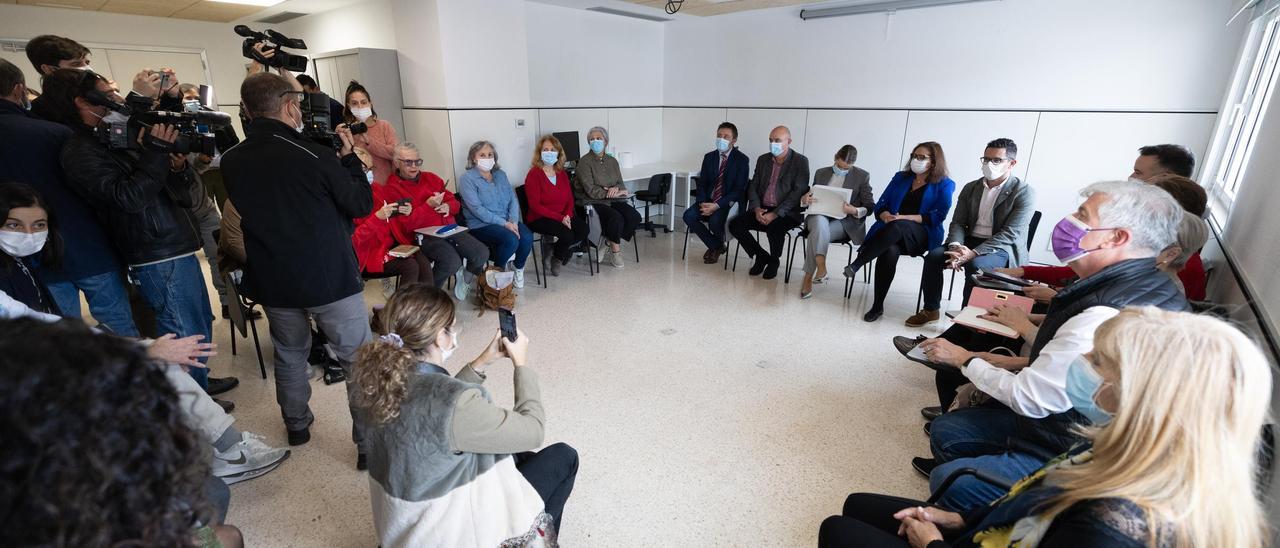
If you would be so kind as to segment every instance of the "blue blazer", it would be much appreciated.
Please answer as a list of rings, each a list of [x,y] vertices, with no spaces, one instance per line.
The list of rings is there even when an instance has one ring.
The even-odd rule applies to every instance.
[[[729,153],[724,178],[725,190],[718,204],[719,208],[727,212],[733,203],[746,201],[745,194],[750,177],[749,162],[749,157],[735,147]],[[700,180],[696,190],[696,203],[700,204],[711,201],[711,197],[719,170],[719,151],[713,150],[704,156],[699,176]]]
[[[943,223],[949,213],[955,188],[955,182],[947,176],[938,182],[926,185],[920,209],[928,235],[928,246],[930,250],[941,245],[944,239]],[[886,211],[896,215],[903,200],[911,187],[915,174],[909,171],[903,171],[896,174],[885,189],[873,210],[877,220],[868,231],[866,237],[868,241],[886,224],[877,218],[880,213]]]

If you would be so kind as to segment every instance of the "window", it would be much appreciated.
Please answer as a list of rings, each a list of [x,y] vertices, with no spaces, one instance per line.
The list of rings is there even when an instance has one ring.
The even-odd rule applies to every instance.
[[[1243,175],[1243,169],[1252,153],[1254,136],[1276,83],[1280,81],[1277,70],[1280,63],[1280,8],[1280,1],[1258,2],[1228,96],[1221,114],[1202,178],[1218,207],[1231,208]]]

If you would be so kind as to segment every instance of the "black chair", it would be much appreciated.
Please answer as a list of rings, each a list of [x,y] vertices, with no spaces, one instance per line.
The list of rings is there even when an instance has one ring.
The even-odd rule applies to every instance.
[[[240,293],[239,288],[229,273],[224,273],[223,278],[230,297],[234,304],[228,306],[230,318],[229,322],[232,356],[237,355],[237,330],[241,338],[248,338],[249,332],[251,330],[256,353],[260,368],[261,375],[263,379],[267,378],[265,367],[260,345],[259,335],[256,327],[256,323],[250,320],[257,303],[245,297]]]
[[[549,287],[548,276],[543,276],[540,271],[539,250],[540,247],[545,247],[546,241],[542,234],[531,231],[534,235],[532,253],[534,264],[535,278],[535,282],[542,284],[545,288]],[[514,188],[520,210],[523,215],[529,211],[527,195],[524,185]],[[546,250],[543,249],[542,257],[547,257]]]
[[[697,186],[700,180],[700,176],[694,175],[690,179],[690,194],[691,200],[697,196]],[[689,244],[690,231],[686,225],[682,254],[682,261],[686,261],[688,242]],[[727,272],[729,266],[729,253],[724,253],[724,267]],[[727,240],[731,236],[726,232],[725,237],[727,246]],[[729,217],[731,218],[733,212],[731,209]]]
[[[1042,216],[1042,212],[1036,210],[1028,224],[1027,244],[1028,254],[1030,252],[1038,226]],[[954,284],[957,271],[952,269],[950,278],[948,282],[948,292],[947,301],[953,300]],[[923,271],[921,283],[918,294],[916,313],[920,311],[922,305],[923,291]]]
[[[787,256],[783,262],[786,268],[784,275],[784,283],[789,283],[791,263],[795,245],[798,241],[798,237],[793,235],[793,231],[804,228],[802,226],[791,230],[784,234],[785,238],[785,252]],[[734,252],[733,271],[736,272],[736,268],[739,250],[741,246],[740,242],[736,242]],[[752,230],[758,242],[759,240],[759,235],[765,232],[761,230]]]
[[[808,229],[805,225],[801,225],[799,234],[797,236],[798,241],[796,247],[802,248],[802,257],[807,260],[807,239],[810,233]],[[855,254],[855,248],[851,241],[844,240],[830,243],[846,246],[848,251],[846,266],[851,265]],[[789,280],[793,266],[793,251],[787,262],[787,272],[785,276],[785,281],[789,283]],[[846,279],[845,284],[845,289],[846,299],[851,295],[852,279]],[[864,266],[864,276],[867,282],[869,282],[869,265]]]
[[[656,226],[650,219],[650,206],[654,205],[658,206],[667,205],[667,197],[670,191],[673,178],[671,173],[664,173],[651,176],[646,190],[638,191],[632,196],[637,200],[644,202],[644,221],[640,226],[640,230],[646,230],[650,232],[652,237],[656,237]],[[663,233],[669,233],[670,229],[666,225],[662,225]]]

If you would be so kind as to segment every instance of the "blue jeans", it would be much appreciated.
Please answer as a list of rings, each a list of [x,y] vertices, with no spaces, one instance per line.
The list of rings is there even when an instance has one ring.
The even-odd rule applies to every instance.
[[[931,427],[930,444],[935,458],[940,464],[930,473],[930,491],[936,491],[951,473],[962,468],[972,468],[1002,479],[1011,484],[1041,468],[1046,463],[1038,457],[1013,450],[1008,439],[1017,435],[1015,414],[1007,409],[985,408],[968,408],[947,413],[934,420]],[[970,475],[956,481],[939,500],[939,506],[962,513],[985,506],[1003,495],[1007,492]]]
[[[130,268],[131,274],[139,285],[143,297],[156,314],[157,329],[159,334],[175,333],[179,338],[194,335],[205,335],[205,341],[212,341],[212,326],[213,316],[203,275],[198,259],[193,255],[150,265]],[[203,368],[191,368],[190,373],[202,388],[207,388],[208,371]]]
[[[65,318],[82,319],[79,292],[83,291],[92,316],[100,324],[115,334],[125,337],[139,337],[139,332],[133,319],[128,296],[120,272],[111,271],[94,275],[70,281],[47,284],[48,291]]]
[[[945,246],[940,246],[929,251],[925,258],[922,285],[924,310],[939,310],[943,285],[945,263],[948,259]],[[962,305],[966,305],[973,286],[969,276],[976,270],[990,271],[996,268],[1004,268],[1009,266],[1009,258],[1005,251],[998,250],[994,252],[978,256],[963,265],[965,275]],[[971,249],[975,249],[987,240],[982,238],[966,238],[965,245]]]
[[[491,225],[469,230],[472,236],[484,243],[493,250],[490,257],[493,262],[500,267],[504,266],[506,261],[512,260],[517,269],[523,269],[527,258],[532,249],[533,241],[533,232],[521,221],[518,225],[520,234],[519,239],[503,225]]]
[[[728,212],[728,208],[719,208],[711,215],[705,217],[701,215],[701,210],[694,204],[684,211],[683,219],[689,231],[697,235],[708,249],[719,249],[724,246]]]

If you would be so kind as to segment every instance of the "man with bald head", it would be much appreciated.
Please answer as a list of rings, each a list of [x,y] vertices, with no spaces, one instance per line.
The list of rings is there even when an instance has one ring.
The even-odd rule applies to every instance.
[[[772,130],[769,137],[770,151],[757,158],[754,174],[747,189],[748,209],[729,222],[729,231],[739,242],[748,255],[755,259],[749,273],[752,277],[763,274],[763,279],[773,279],[777,274],[786,233],[802,223],[800,200],[808,192],[810,172],[807,158],[791,149],[792,138],[788,127],[778,126]],[[749,232],[764,231],[770,246],[768,254]]]

